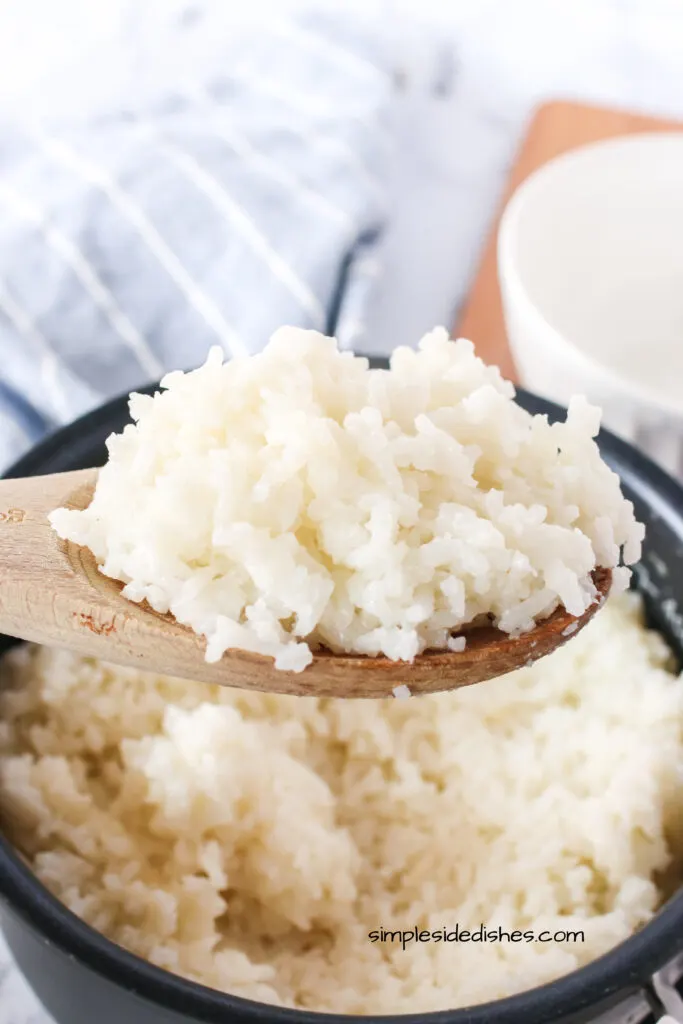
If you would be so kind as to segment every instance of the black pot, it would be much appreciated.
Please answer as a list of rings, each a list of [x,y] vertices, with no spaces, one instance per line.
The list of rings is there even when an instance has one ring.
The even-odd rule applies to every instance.
[[[308,1013],[281,1009],[226,995],[186,981],[129,954],[87,926],[49,894],[0,835],[0,923],[17,962],[37,994],[59,1024],[196,1024],[349,1024],[354,1018],[345,1015]],[[594,1021],[612,1008],[633,1005],[630,1024],[658,1021],[661,1009],[651,984],[653,976],[683,951],[683,894],[680,890],[641,931],[598,960],[557,981],[513,997],[465,1009],[434,1013],[362,1018],[369,1024],[546,1024]],[[598,438],[604,456],[620,476],[624,490],[635,504],[638,517],[648,525],[643,558],[636,582],[645,595],[650,622],[665,635],[683,663],[682,630],[677,628],[676,609],[683,609],[683,489],[637,451],[605,431]],[[106,461],[105,438],[128,422],[126,398],[121,396],[49,437],[13,466],[6,476],[44,474],[101,465]],[[517,398],[527,410],[547,414],[551,420],[565,417],[558,407],[520,391]],[[622,1011],[609,1020],[627,1020]],[[674,1004],[677,995],[669,989]]]

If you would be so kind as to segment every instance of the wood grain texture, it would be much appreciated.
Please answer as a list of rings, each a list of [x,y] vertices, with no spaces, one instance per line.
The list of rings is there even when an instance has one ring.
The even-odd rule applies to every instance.
[[[447,690],[499,676],[546,655],[577,634],[598,610],[612,583],[610,570],[597,570],[594,579],[600,596],[582,616],[576,619],[561,608],[530,633],[514,639],[490,627],[467,632],[467,645],[464,652],[427,652],[410,665],[385,659],[342,655],[324,651],[316,655],[312,664],[301,674],[275,670],[272,658],[237,650],[227,652],[217,664],[204,661],[205,641],[167,615],[158,614],[145,605],[130,602],[121,595],[121,584],[101,574],[89,550],[61,541],[48,523],[48,513],[58,507],[85,508],[90,501],[96,480],[97,469],[23,479],[0,480],[0,632],[20,639],[70,649],[81,654],[178,677],[250,689],[291,694],[346,697],[389,697],[396,686],[404,683],[416,694]]]
[[[496,248],[498,227],[503,210],[514,191],[529,175],[549,160],[582,145],[613,137],[652,131],[680,131],[683,127],[681,123],[656,119],[615,110],[559,101],[542,105],[534,115],[511,171],[474,283],[454,330],[454,335],[467,337],[474,342],[477,352],[485,361],[499,366],[504,376],[516,382],[517,375],[507,342],[498,280]]]

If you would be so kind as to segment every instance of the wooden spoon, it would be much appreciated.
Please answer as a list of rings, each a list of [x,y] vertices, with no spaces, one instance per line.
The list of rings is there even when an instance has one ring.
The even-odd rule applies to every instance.
[[[121,596],[122,584],[101,574],[90,551],[59,539],[47,520],[48,513],[59,507],[86,508],[92,497],[98,470],[89,470],[22,479],[0,480],[0,632],[24,640],[70,649],[88,656],[173,676],[250,689],[291,694],[345,697],[388,697],[396,685],[407,684],[414,695],[452,689],[502,675],[547,655],[575,635],[593,617],[610,590],[612,574],[609,569],[597,569],[592,575],[600,596],[578,619],[559,608],[531,632],[513,638],[489,626],[469,630],[464,652],[428,651],[411,663],[320,651],[305,672],[293,673],[275,670],[272,658],[239,650],[229,650],[217,664],[204,661],[205,641],[168,615],[161,615]]]

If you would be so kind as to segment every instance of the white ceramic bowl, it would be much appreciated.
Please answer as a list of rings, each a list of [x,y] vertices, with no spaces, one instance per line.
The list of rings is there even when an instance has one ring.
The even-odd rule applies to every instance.
[[[639,134],[585,146],[550,162],[530,176],[513,195],[503,215],[498,238],[498,267],[507,332],[522,385],[565,406],[572,394],[581,393],[603,408],[605,425],[645,449],[670,472],[683,477],[683,132]]]

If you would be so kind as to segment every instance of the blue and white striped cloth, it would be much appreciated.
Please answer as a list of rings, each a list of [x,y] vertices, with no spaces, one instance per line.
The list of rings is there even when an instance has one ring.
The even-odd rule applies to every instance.
[[[191,24],[179,26],[178,62],[168,58],[153,84],[131,103],[129,91],[86,118],[0,126],[0,470],[51,428],[70,420],[109,397],[159,378],[166,370],[199,365],[210,346],[219,343],[228,355],[261,349],[276,327],[288,322],[337,334],[342,344],[361,349],[362,309],[376,269],[385,207],[382,181],[390,144],[389,118],[392,81],[376,31],[337,15],[245,25],[225,39],[214,39],[199,73],[187,75],[181,64],[203,27]]]

